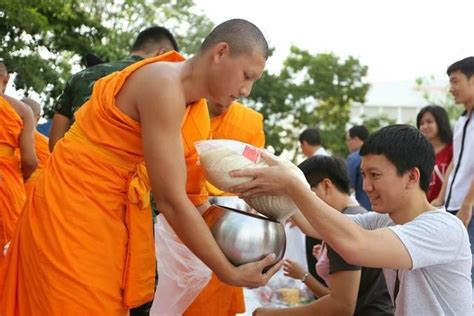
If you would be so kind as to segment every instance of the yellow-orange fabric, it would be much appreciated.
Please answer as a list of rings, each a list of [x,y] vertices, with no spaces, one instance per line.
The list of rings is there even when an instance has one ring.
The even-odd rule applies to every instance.
[[[10,104],[4,98],[0,96],[0,252],[0,269],[4,263],[3,246],[12,239],[14,230],[26,199],[23,180],[20,165],[20,161],[18,157],[15,153],[19,146],[18,139],[23,127],[23,123],[21,118]]]
[[[50,156],[50,153],[48,145],[48,138],[37,131],[36,130],[34,135],[35,141],[35,148],[38,159],[38,165],[37,169],[41,169],[45,167],[46,162]]]
[[[184,58],[173,51],[155,58],[145,59],[96,82],[91,98],[75,115],[76,122],[59,142],[44,169],[35,179],[8,254],[6,267],[0,276],[0,316],[19,315],[128,315],[128,309],[150,301],[154,296],[155,259],[151,212],[149,201],[149,183],[144,164],[140,124],[119,110],[116,105],[115,98],[126,80],[135,70],[147,64],[160,61],[180,61]],[[202,107],[203,101],[188,106],[188,117],[195,106]]]
[[[244,142],[262,148],[265,143],[265,138],[263,128],[263,116],[259,113],[239,103],[234,102],[225,113],[211,119],[212,139],[229,139]],[[245,304],[242,288],[230,286],[220,281],[214,273],[210,281],[199,295],[189,307],[183,315],[185,316],[224,315],[232,315],[245,312]],[[222,195],[226,194],[208,183],[206,184],[210,195]]]
[[[210,120],[205,99],[202,99],[201,101],[191,107],[188,106],[185,115],[181,131],[186,165],[187,175],[186,190],[188,197],[195,206],[205,203],[208,199],[208,193],[206,187],[206,182],[203,169],[197,162],[199,157],[196,150],[194,143],[201,140],[210,139],[211,133]]]

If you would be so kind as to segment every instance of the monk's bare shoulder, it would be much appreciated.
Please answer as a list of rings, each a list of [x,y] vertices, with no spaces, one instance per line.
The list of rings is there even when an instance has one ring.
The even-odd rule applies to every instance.
[[[142,67],[133,73],[127,80],[117,97],[117,104],[120,109],[133,118],[139,121],[139,116],[140,108],[147,107],[156,107],[162,110],[167,107],[181,104],[185,105],[185,100],[183,86],[181,80],[181,75],[182,67],[181,63],[157,62]]]
[[[22,119],[24,120],[25,116],[29,116],[27,117],[33,116],[33,113],[31,109],[24,103],[19,100],[4,94],[1,94],[4,99],[10,104]]]

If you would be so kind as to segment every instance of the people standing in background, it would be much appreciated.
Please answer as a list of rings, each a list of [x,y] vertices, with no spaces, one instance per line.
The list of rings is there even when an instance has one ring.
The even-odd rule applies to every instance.
[[[316,128],[308,128],[302,132],[299,136],[299,140],[300,146],[302,152],[306,157],[310,157],[316,155],[323,155],[328,156],[329,154],[322,145],[322,142],[319,130]]]
[[[474,202],[470,193],[474,191],[474,161],[471,154],[474,153],[474,116],[473,112],[474,104],[474,55],[463,59],[454,63],[448,67],[447,71],[450,81],[450,91],[454,98],[456,104],[463,104],[465,110],[456,122],[453,133],[453,158],[448,169],[441,191],[437,199],[431,202],[435,205],[445,205],[446,210],[460,218],[468,230],[471,247],[471,253],[474,253],[474,224],[472,220],[472,214],[474,206]],[[470,271],[474,274],[474,268]]]
[[[361,157],[359,153],[360,149],[365,141],[369,135],[369,132],[366,127],[361,125],[351,127],[346,136],[346,144],[350,152],[350,153],[347,157],[348,170],[351,187],[354,191],[355,197],[359,204],[365,208],[366,210],[371,211],[371,206],[370,201],[367,195],[363,189],[363,178],[360,171]]]
[[[417,127],[424,136],[430,141],[433,146],[436,157],[435,164],[429,188],[427,194],[428,201],[430,202],[437,198],[440,193],[445,177],[446,172],[451,162],[453,155],[453,149],[452,145],[453,137],[448,115],[446,111],[443,107],[435,105],[428,105],[419,111],[416,121]]]

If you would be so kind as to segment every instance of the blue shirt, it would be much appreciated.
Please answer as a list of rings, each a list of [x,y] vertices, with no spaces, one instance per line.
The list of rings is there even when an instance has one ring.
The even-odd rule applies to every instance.
[[[350,183],[351,187],[355,190],[355,197],[359,204],[366,209],[370,211],[372,210],[370,201],[367,195],[363,190],[363,179],[360,170],[361,161],[361,157],[359,153],[359,150],[355,150],[348,155],[347,159],[347,163],[349,175]]]

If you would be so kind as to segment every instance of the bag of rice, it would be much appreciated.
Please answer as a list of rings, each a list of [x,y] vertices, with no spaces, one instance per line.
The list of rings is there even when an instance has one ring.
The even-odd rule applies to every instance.
[[[224,191],[228,191],[230,187],[253,180],[247,177],[231,177],[229,173],[233,170],[239,169],[256,168],[262,168],[270,166],[261,158],[262,150],[251,145],[233,140],[207,140],[194,143],[200,156],[199,160],[204,170],[207,180],[213,185],[219,189]],[[297,207],[291,199],[291,198],[285,195],[278,196],[268,195],[264,195],[244,200],[255,210],[271,219],[284,222],[297,211]],[[292,163],[270,154],[273,158],[283,162],[292,169],[305,184],[309,186],[301,170]]]

